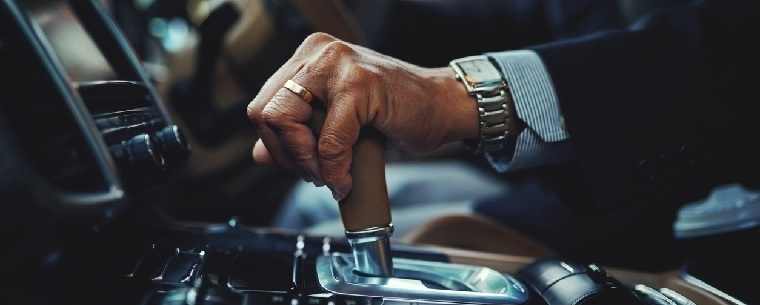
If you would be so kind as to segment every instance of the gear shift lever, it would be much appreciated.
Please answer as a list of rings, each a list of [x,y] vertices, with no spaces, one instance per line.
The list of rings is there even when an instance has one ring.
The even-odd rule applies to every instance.
[[[352,251],[352,257],[341,252],[318,257],[316,261],[317,278],[322,288],[337,295],[376,297],[382,298],[386,304],[399,305],[473,304],[482,305],[515,305],[527,303],[528,297],[527,288],[514,278],[484,267],[391,257],[389,238],[392,232],[390,208],[386,187],[384,153],[382,137],[377,130],[365,128],[353,148],[353,160],[351,169],[353,188],[346,198],[340,202],[340,213]],[[324,112],[314,108],[312,127],[322,126]]]
[[[393,268],[389,240],[393,230],[391,222],[390,207],[386,188],[384,153],[382,137],[378,132],[372,129],[364,129],[361,134],[357,144],[355,145],[351,172],[353,180],[353,188],[351,192],[340,204],[340,213],[352,251],[354,258],[356,271],[372,276],[389,277],[393,276]]]
[[[353,149],[353,157],[351,173],[353,179],[352,190],[339,204],[342,221],[346,230],[346,236],[352,249],[354,259],[355,271],[369,276],[388,277],[393,276],[393,266],[389,240],[393,230],[385,178],[385,168],[383,136],[376,130],[372,128],[364,128],[361,132],[358,140]],[[325,116],[325,110],[318,106],[313,109],[312,118],[310,124],[313,130],[321,130]]]

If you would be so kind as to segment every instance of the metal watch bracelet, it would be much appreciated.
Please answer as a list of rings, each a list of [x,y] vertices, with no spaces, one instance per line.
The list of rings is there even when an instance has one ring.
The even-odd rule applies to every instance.
[[[498,151],[504,149],[506,141],[517,135],[520,124],[514,111],[514,104],[508,86],[501,73],[487,56],[472,56],[451,61],[450,66],[456,74],[457,79],[463,83],[469,95],[473,96],[477,104],[479,123],[479,139],[473,146],[476,153]]]

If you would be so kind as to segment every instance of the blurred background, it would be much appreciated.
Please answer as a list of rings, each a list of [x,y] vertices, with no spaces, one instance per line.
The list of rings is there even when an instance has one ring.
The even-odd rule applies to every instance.
[[[233,215],[246,224],[261,226],[269,225],[283,200],[296,181],[295,176],[271,167],[255,166],[250,152],[257,135],[245,116],[245,107],[268,77],[285,61],[308,34],[320,31],[423,66],[445,66],[452,58],[523,47],[583,33],[587,29],[598,30],[600,22],[616,28],[661,5],[656,1],[621,1],[622,12],[616,10],[600,20],[586,16],[561,25],[549,25],[540,1],[500,1],[478,0],[456,1],[406,0],[391,1],[301,0],[104,0],[103,4],[112,15],[143,63],[160,95],[186,135],[193,151],[189,161],[173,174],[167,200],[161,200],[166,206],[161,209],[183,220],[222,221]],[[64,1],[36,1],[26,4],[61,59],[71,79],[76,82],[116,79],[114,73]],[[485,162],[466,153],[454,145],[423,157],[389,150],[388,161],[395,162],[456,159],[482,169],[485,175],[494,175]],[[451,37],[467,37],[468,43],[458,43]],[[519,175],[511,175],[511,181],[520,180]],[[531,175],[546,175],[537,169]],[[670,6],[679,1],[668,1]],[[601,14],[609,11],[597,9]]]
[[[525,35],[526,39],[482,39],[487,45],[455,44],[435,33],[445,27],[450,34],[465,33],[468,20],[444,17],[464,12],[458,8],[470,1],[454,1],[449,5],[441,5],[435,1],[251,0],[114,0],[102,2],[116,21],[143,63],[159,93],[183,130],[193,151],[189,160],[173,177],[163,210],[182,220],[209,222],[225,221],[232,215],[245,224],[260,226],[269,225],[283,200],[296,181],[295,176],[271,167],[255,166],[250,153],[257,135],[245,116],[245,107],[268,77],[285,61],[308,34],[319,31],[393,55],[420,65],[443,66],[452,58],[534,43],[537,36]],[[115,74],[68,5],[60,1],[30,1],[27,5],[59,56],[70,78],[76,82],[115,80]],[[459,147],[448,147],[424,159],[442,159],[456,158],[486,168],[485,163],[460,152]],[[492,24],[523,21],[503,21],[495,14],[478,22],[493,25],[477,35],[485,36],[504,31]],[[424,157],[389,152],[389,160],[395,162],[414,161]],[[510,1],[500,5],[490,1],[490,7],[509,6]],[[476,5],[483,6],[484,1],[473,1]]]

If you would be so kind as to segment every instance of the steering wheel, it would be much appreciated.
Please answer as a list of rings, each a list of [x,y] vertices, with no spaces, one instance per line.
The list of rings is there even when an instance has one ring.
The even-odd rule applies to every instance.
[[[97,0],[67,2],[62,7],[75,15],[116,74],[117,80],[76,83],[69,78],[58,57],[31,12],[35,7],[23,1],[3,1],[0,5],[0,23],[4,30],[0,39],[0,55],[5,67],[21,67],[25,69],[4,71],[6,88],[0,101],[0,165],[4,176],[13,178],[0,180],[0,192],[3,202],[13,206],[0,222],[0,226],[32,227],[43,222],[93,224],[107,223],[127,207],[129,195],[137,194],[149,184],[161,183],[171,166],[181,162],[188,152],[182,133],[172,120],[137,58],[112,20]]]

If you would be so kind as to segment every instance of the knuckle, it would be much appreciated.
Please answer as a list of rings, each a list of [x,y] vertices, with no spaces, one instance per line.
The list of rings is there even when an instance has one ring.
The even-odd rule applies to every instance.
[[[347,143],[338,136],[334,134],[325,134],[320,137],[318,145],[318,152],[321,159],[330,160],[338,160],[343,154],[346,148]]]
[[[263,111],[268,104],[267,103],[263,103],[251,102],[247,107],[246,111],[249,119],[254,125],[259,126],[265,123],[264,114],[263,116]]]
[[[321,32],[316,32],[307,36],[302,44],[311,46],[315,45],[319,45],[331,42],[336,40],[336,38],[331,35]]]
[[[349,86],[355,87],[356,86],[363,87],[363,86],[377,82],[379,80],[380,76],[376,73],[359,65],[353,65],[344,75],[343,82]]]
[[[296,104],[289,103],[287,93],[280,90],[264,107],[261,111],[260,117],[260,121],[272,125],[279,126],[291,121],[296,121],[297,119],[299,110],[297,109]]]
[[[255,123],[260,123],[261,119],[260,112],[257,106],[254,102],[252,102],[247,105],[246,109],[246,113],[249,120]]]
[[[352,57],[355,53],[355,51],[351,45],[342,41],[336,40],[331,42],[330,42],[320,49],[320,50],[311,60],[311,64],[306,66],[305,69],[311,74],[316,75],[329,76],[340,73],[341,69],[347,64],[351,65],[351,62],[343,59]]]
[[[297,162],[302,163],[309,160],[313,159],[314,155],[311,151],[303,145],[299,145],[291,147],[291,152],[293,159]]]
[[[269,125],[273,125],[276,126],[280,125],[287,119],[285,114],[280,108],[275,105],[270,103],[261,111],[259,119],[261,123],[265,123]]]
[[[339,58],[348,56],[353,54],[355,51],[351,45],[343,41],[336,40],[329,43],[324,47],[322,57],[333,58]]]

